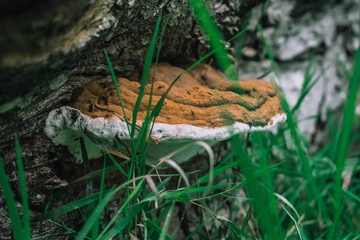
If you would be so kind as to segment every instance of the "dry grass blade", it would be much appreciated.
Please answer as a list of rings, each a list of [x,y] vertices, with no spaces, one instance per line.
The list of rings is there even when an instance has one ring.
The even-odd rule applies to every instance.
[[[213,174],[215,162],[214,153],[212,149],[209,144],[206,143],[202,141],[198,141],[195,143],[203,147],[207,152],[209,156],[209,179],[207,187],[204,192],[203,191],[202,197],[205,197],[209,191],[212,185],[214,176],[213,175],[215,174]]]
[[[168,160],[165,160],[165,164],[166,163],[177,171],[181,175],[184,180],[187,187],[189,187],[190,186],[189,181],[185,173],[181,167],[174,161],[170,159],[166,159]]]
[[[277,193],[274,193],[274,195],[278,198],[293,210],[295,214],[296,214],[298,219],[300,218],[300,216],[293,205],[284,197],[281,195]]]
[[[161,207],[161,198],[158,190],[157,189],[155,184],[150,175],[146,175],[145,178],[149,186],[154,193],[156,199],[155,204],[155,208],[159,208],[160,205]]]

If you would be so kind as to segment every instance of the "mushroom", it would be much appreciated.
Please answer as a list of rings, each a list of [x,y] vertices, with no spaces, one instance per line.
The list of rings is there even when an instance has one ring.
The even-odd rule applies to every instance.
[[[150,143],[146,157],[146,164],[151,165],[156,164],[160,158],[169,154],[183,146],[198,140],[204,141],[211,145],[243,132],[267,130],[286,120],[286,115],[282,112],[276,88],[272,82],[253,79],[236,82],[229,82],[223,73],[205,64],[199,64],[188,73],[184,74],[167,95],[159,115],[156,119],[151,135],[157,140]],[[66,145],[78,162],[82,161],[81,148],[79,138],[83,138],[85,143],[89,159],[102,157],[104,147],[124,153],[125,149],[124,144],[130,146],[130,138],[127,126],[115,87],[104,80],[96,80],[87,85],[74,103],[70,106],[64,106],[50,112],[46,121],[45,133],[56,144]],[[186,70],[167,64],[159,64],[151,67],[149,78],[137,117],[137,124],[140,128],[146,115],[151,91],[152,76],[154,76],[152,98],[152,109],[176,77]],[[140,73],[135,73],[128,78],[121,78],[117,79],[120,92],[122,96],[124,110],[129,121],[137,98],[140,85]],[[171,158],[181,164],[203,150],[199,145],[192,144],[188,149],[177,154]],[[241,91],[232,91],[235,87]]]

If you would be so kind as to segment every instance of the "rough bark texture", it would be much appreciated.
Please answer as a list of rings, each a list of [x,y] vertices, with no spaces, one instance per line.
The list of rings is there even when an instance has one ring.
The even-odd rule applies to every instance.
[[[14,145],[13,141],[15,133],[19,136],[26,172],[31,212],[32,216],[42,212],[51,195],[58,188],[85,174],[90,169],[96,169],[101,166],[75,166],[71,161],[72,157],[63,146],[55,146],[43,134],[44,121],[49,111],[60,106],[70,104],[88,82],[99,77],[109,77],[109,72],[102,48],[107,49],[117,75],[126,77],[135,71],[141,71],[158,15],[162,13],[164,18],[170,17],[163,42],[160,60],[176,65],[181,63],[189,64],[209,51],[208,47],[186,1],[182,0],[160,1],[156,0],[142,1],[111,0],[99,1],[65,1],[53,0],[51,1],[19,1],[15,3],[0,3],[2,14],[0,18],[0,109],[0,155],[3,159],[17,200],[21,199],[17,190],[17,182]],[[245,14],[253,7],[264,0],[248,0],[226,1],[213,0],[207,2],[225,37],[228,38],[240,30]],[[4,200],[0,196],[0,230],[2,239],[11,238],[12,233]],[[33,226],[33,236],[42,235],[64,230],[49,223],[40,223]],[[72,189],[55,204],[63,204],[83,195],[84,186]],[[76,229],[79,225],[78,215],[66,215],[63,221]]]

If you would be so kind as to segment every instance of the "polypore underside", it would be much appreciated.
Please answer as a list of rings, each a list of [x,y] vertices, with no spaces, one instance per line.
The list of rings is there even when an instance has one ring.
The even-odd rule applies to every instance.
[[[286,116],[281,110],[280,103],[274,84],[267,81],[254,79],[237,82],[229,82],[222,72],[213,69],[208,65],[200,64],[188,73],[182,76],[172,88],[165,100],[159,115],[156,119],[152,134],[160,143],[151,142],[146,157],[146,164],[155,164],[161,158],[187,144],[200,140],[207,142],[211,145],[219,141],[227,139],[234,134],[257,130],[266,130],[285,120]],[[63,107],[50,112],[46,124],[45,133],[57,144],[66,145],[80,163],[82,159],[81,147],[78,139],[83,137],[87,147],[89,158],[97,158],[102,156],[105,148],[126,152],[122,144],[131,145],[129,132],[125,122],[123,112],[115,86],[102,79],[91,82],[70,107]],[[140,127],[148,109],[150,96],[152,100],[151,111],[173,81],[186,70],[166,64],[160,64],[151,68],[148,81],[137,118],[137,125]],[[131,122],[131,118],[140,87],[140,73],[134,73],[129,79],[121,78],[117,80],[125,112],[129,122]],[[195,144],[190,144],[186,150],[172,157],[172,159],[182,163],[201,151],[201,147]],[[103,140],[94,142],[95,138]],[[94,138],[89,137],[89,132]]]

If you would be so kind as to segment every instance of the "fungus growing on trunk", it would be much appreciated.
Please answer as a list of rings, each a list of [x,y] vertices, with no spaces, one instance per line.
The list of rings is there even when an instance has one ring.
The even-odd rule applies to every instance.
[[[156,164],[161,157],[165,156],[186,144],[199,140],[204,141],[211,145],[217,142],[228,139],[233,135],[244,132],[268,130],[278,123],[286,120],[286,116],[282,111],[276,89],[273,83],[263,80],[253,79],[232,83],[227,80],[224,74],[204,64],[200,64],[183,76],[173,87],[167,96],[159,115],[156,119],[151,135],[158,141],[151,141],[146,157],[146,163],[150,165]],[[81,150],[79,138],[84,138],[89,159],[102,157],[104,147],[126,153],[124,144],[130,146],[130,137],[115,86],[104,81],[93,81],[86,87],[74,103],[69,107],[65,106],[50,112],[46,122],[45,133],[56,144],[66,145],[77,160],[81,161]],[[185,70],[166,64],[160,64],[156,67],[152,66],[150,71],[149,78],[137,117],[137,125],[141,126],[148,109],[151,89],[152,77],[154,75],[154,82],[152,96],[152,109],[176,77]],[[140,73],[134,73],[129,79],[119,78],[118,84],[122,99],[124,109],[129,121],[137,98],[140,86]],[[199,145],[195,145],[171,158],[181,164],[202,150]],[[234,87],[240,91],[234,92]]]

